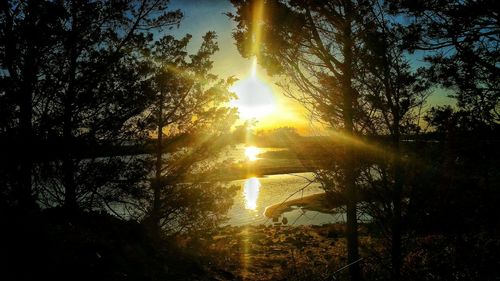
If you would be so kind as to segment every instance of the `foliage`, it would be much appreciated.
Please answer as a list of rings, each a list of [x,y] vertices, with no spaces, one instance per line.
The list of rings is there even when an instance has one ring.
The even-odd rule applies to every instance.
[[[42,208],[63,206],[70,211],[85,210],[106,210],[121,218],[141,219],[147,216],[150,193],[147,187],[152,166],[146,156],[127,153],[126,147],[136,147],[138,151],[148,152],[148,143],[156,124],[161,124],[168,145],[160,152],[168,155],[161,181],[173,187],[174,195],[164,196],[166,211],[177,227],[188,225],[201,228],[216,225],[229,205],[231,189],[210,179],[210,172],[217,167],[217,151],[227,144],[227,133],[236,117],[234,111],[224,106],[233,97],[227,90],[233,79],[219,80],[210,73],[213,62],[209,59],[218,49],[215,32],[207,32],[197,53],[189,55],[186,51],[191,35],[178,40],[169,35],[158,38],[153,35],[180,24],[182,12],[168,10],[169,1],[5,1],[1,2],[0,90],[2,105],[0,139],[7,156],[2,162],[2,203],[20,207],[24,201],[36,202]],[[162,92],[163,120],[155,120],[159,99],[158,92]]]
[[[409,20],[409,24],[404,27],[407,48],[413,51],[418,50],[425,51],[425,59],[431,63],[430,76],[442,85],[453,90],[452,96],[456,97],[460,107],[469,112],[478,120],[488,123],[496,123],[500,122],[498,112],[499,108],[500,92],[498,87],[500,74],[498,65],[500,32],[498,14],[498,4],[494,0],[471,1],[458,1],[445,0],[441,1],[388,1],[395,13],[402,13]]]
[[[150,106],[144,111],[140,120],[144,128],[157,137],[154,157],[148,161],[155,161],[154,175],[151,179],[150,194],[145,206],[146,212],[146,219],[156,227],[161,227],[164,232],[175,233],[189,229],[204,229],[218,225],[223,218],[222,214],[227,211],[232,201],[233,189],[228,189],[225,184],[214,181],[210,174],[217,172],[218,157],[222,148],[228,144],[227,135],[236,118],[236,111],[226,106],[233,95],[227,90],[233,79],[219,80],[210,72],[213,62],[209,59],[218,49],[215,32],[207,32],[197,53],[190,55],[185,51],[191,38],[190,34],[179,40],[167,35],[159,39],[151,48],[148,58],[153,66],[152,86],[155,96]]]

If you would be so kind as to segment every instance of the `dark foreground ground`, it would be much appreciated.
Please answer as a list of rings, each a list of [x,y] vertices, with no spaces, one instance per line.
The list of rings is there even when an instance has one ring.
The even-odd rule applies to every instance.
[[[2,213],[1,263],[0,280],[313,280],[348,280],[347,270],[342,269],[346,264],[346,243],[343,225],[305,226],[258,226],[226,227],[207,232],[165,239],[154,239],[149,236],[146,228],[135,222],[122,221],[104,213],[81,213],[70,221],[62,209],[53,209],[24,215],[9,215],[6,211]],[[405,280],[498,280],[500,241],[494,233],[478,233],[474,235],[456,235],[433,233],[405,236],[406,245],[403,272]],[[374,225],[361,225],[360,230],[360,249],[365,280],[389,280],[390,267],[387,242]]]

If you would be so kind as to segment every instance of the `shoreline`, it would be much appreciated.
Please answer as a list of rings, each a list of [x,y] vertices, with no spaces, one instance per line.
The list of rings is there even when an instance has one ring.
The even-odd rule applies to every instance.
[[[218,174],[215,178],[215,180],[222,181],[228,181],[245,180],[251,177],[259,177],[257,178],[276,175],[288,174],[305,173],[310,173],[314,171],[313,169],[304,167],[286,167],[284,168],[280,167],[277,168],[257,168],[259,169],[251,168],[245,168],[231,169],[222,173]]]
[[[270,218],[276,218],[286,212],[291,211],[295,208],[292,207],[298,207],[313,211],[324,213],[335,213],[334,209],[339,207],[344,204],[341,202],[333,202],[328,198],[327,194],[323,192],[310,195],[295,199],[290,200],[272,205],[266,207],[264,214],[265,217]]]

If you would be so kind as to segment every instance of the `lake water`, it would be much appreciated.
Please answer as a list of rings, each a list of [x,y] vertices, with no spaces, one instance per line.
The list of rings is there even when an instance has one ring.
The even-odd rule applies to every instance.
[[[228,213],[229,220],[227,224],[235,226],[249,224],[257,225],[262,224],[273,224],[272,219],[265,217],[264,214],[266,207],[284,202],[286,200],[296,199],[301,197],[323,192],[318,183],[312,182],[314,175],[313,173],[296,173],[294,174],[281,174],[233,181],[229,184],[236,185],[240,188],[234,198],[234,204]],[[327,223],[343,222],[345,219],[345,213],[329,214],[312,211],[299,208],[293,210],[285,213],[278,219],[280,223],[285,216],[289,225],[301,225],[310,224],[319,225]],[[233,149],[230,157],[238,161],[251,161],[245,158],[245,146],[238,146]],[[261,154],[269,151],[276,150],[275,148],[259,148]]]
[[[240,188],[234,199],[234,204],[228,213],[229,221],[226,223],[234,226],[248,224],[258,225],[261,224],[273,224],[272,219],[265,217],[264,214],[266,207],[283,202],[286,200],[296,199],[300,197],[323,192],[317,183],[309,183],[313,178],[313,173],[300,173],[296,174],[289,174],[273,175],[234,181],[230,184],[237,184]],[[299,225],[312,224],[317,225],[344,221],[345,217],[344,213],[334,214],[328,214],[296,208],[292,211],[284,213],[279,219],[280,223],[285,216],[289,225]]]

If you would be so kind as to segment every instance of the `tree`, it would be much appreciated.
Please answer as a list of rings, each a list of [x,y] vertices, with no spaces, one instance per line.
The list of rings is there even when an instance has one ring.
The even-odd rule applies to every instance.
[[[211,55],[218,50],[215,33],[208,32],[200,49],[196,54],[190,55],[185,50],[191,36],[178,40],[170,36],[155,40],[154,33],[179,24],[182,13],[167,10],[168,0],[129,1],[2,1],[2,20],[1,73],[1,107],[8,111],[0,113],[2,144],[12,145],[20,141],[21,161],[16,162],[2,161],[2,168],[8,176],[13,166],[23,171],[13,178],[1,177],[7,186],[12,179],[21,183],[11,189],[23,206],[36,200],[43,207],[63,206],[71,214],[79,210],[105,209],[116,214],[135,218],[146,217],[150,210],[143,211],[142,206],[148,206],[149,190],[143,186],[151,170],[144,156],[134,154],[149,152],[147,139],[151,137],[150,125],[160,132],[156,149],[158,177],[152,182],[161,183],[161,189],[169,189],[154,198],[155,212],[171,213],[178,226],[192,225],[204,221],[214,223],[219,222],[223,215],[212,210],[228,208],[231,196],[223,196],[221,191],[231,191],[207,174],[217,165],[211,158],[227,141],[225,134],[235,119],[234,111],[223,106],[231,96],[226,88],[233,80],[219,80],[209,73],[212,66]],[[175,199],[165,203],[166,193],[173,192]],[[11,195],[2,193],[2,201]],[[16,153],[10,153],[13,159],[17,158]],[[26,94],[30,99],[18,98]],[[160,218],[165,223],[167,215]]]
[[[106,142],[117,144],[126,132],[125,122],[137,115],[147,106],[148,96],[148,86],[145,81],[146,67],[140,59],[140,53],[152,36],[151,31],[178,24],[181,17],[180,11],[166,11],[168,1],[131,1],[122,3],[114,2],[85,2],[71,1],[64,7],[67,12],[65,20],[69,23],[65,29],[63,40],[62,59],[58,62],[63,66],[58,91],[62,95],[57,95],[61,108],[54,112],[63,112],[56,119],[62,134],[64,153],[62,157],[62,172],[65,191],[65,206],[69,209],[77,209],[77,185],[75,178],[78,169],[79,161],[75,154],[74,148],[79,139],[93,142],[95,144]]]
[[[392,5],[393,12],[401,13],[409,20],[409,24],[405,27],[407,48],[412,51],[424,51],[425,59],[432,64],[429,72],[434,79],[445,87],[453,90],[459,106],[469,111],[479,120],[487,124],[500,123],[499,107],[500,95],[500,69],[498,64],[500,52],[499,46],[500,38],[500,31],[498,3],[494,0],[466,1],[443,0],[441,1],[389,1]]]
[[[152,194],[147,219],[154,232],[159,233],[161,229],[168,233],[175,233],[183,230],[217,225],[221,218],[221,212],[228,209],[232,200],[232,191],[212,178],[210,174],[215,170],[219,150],[227,144],[227,137],[230,128],[236,119],[235,110],[225,107],[233,96],[228,90],[233,78],[218,81],[216,76],[210,73],[213,64],[210,58],[218,49],[215,32],[208,32],[203,38],[203,42],[196,54],[188,55],[186,48],[191,38],[190,34],[179,40],[171,36],[162,37],[152,48],[151,61],[154,66],[153,87],[155,94],[154,103],[145,111],[147,128],[154,129],[156,137],[154,148],[154,175],[151,181]]]
[[[413,71],[404,52],[402,35],[398,30],[397,20],[390,16],[383,2],[374,2],[371,24],[367,24],[363,63],[365,71],[360,76],[361,83],[364,87],[366,104],[370,109],[365,111],[370,113],[364,122],[373,134],[383,138],[390,137],[389,142],[381,141],[380,145],[388,148],[375,157],[375,164],[364,171],[363,175],[369,186],[367,191],[375,204],[371,204],[376,210],[371,210],[371,215],[385,226],[390,235],[392,274],[393,280],[399,280],[401,276],[402,254],[402,244],[404,209],[403,198],[408,196],[406,191],[408,179],[404,157],[407,152],[400,146],[403,135],[415,135],[419,130],[420,112],[428,94],[429,82],[422,76],[423,70]]]
[[[24,209],[32,208],[34,204],[32,182],[34,134],[33,129],[34,101],[44,78],[40,72],[50,60],[51,48],[55,43],[51,35],[53,30],[58,26],[57,18],[51,16],[58,12],[57,5],[51,2],[41,1],[11,1],[5,0],[0,2],[0,43],[0,77],[1,81],[0,90],[2,98],[2,130],[5,148],[16,150],[15,156],[5,151],[5,155],[13,157],[5,157],[6,167],[16,167],[7,172],[17,174],[11,183],[4,185],[6,189],[10,187],[15,202]]]
[[[91,170],[96,156],[94,152],[104,145],[117,146],[130,137],[132,127],[127,122],[142,111],[148,101],[148,87],[145,77],[147,70],[139,57],[146,43],[152,40],[153,31],[176,25],[182,16],[180,11],[167,11],[168,1],[99,1],[2,1],[3,40],[2,59],[3,77],[6,95],[19,102],[19,127],[22,152],[19,179],[23,182],[21,190],[31,198],[34,154],[43,154],[39,158],[52,162],[47,165],[60,180],[39,183],[52,203],[58,202],[62,194],[65,207],[70,210],[78,209],[78,200],[92,201],[97,187],[84,185],[85,180],[77,178],[86,174],[86,169]],[[108,174],[108,184],[113,178]],[[64,191],[58,189],[62,186]]]
[[[240,53],[245,57],[256,55],[259,62],[272,74],[278,74],[288,82],[280,83],[289,96],[299,101],[320,121],[332,128],[341,129],[344,139],[348,140],[344,145],[342,162],[329,161],[333,166],[326,168],[334,173],[339,171],[344,193],[347,199],[347,228],[349,268],[352,280],[360,280],[357,225],[357,202],[355,156],[354,148],[348,143],[365,131],[361,122],[360,94],[354,82],[359,64],[358,50],[360,43],[360,35],[364,29],[363,20],[370,6],[370,1],[232,1],[238,12],[234,15],[229,15],[239,24],[234,34]],[[264,17],[259,21],[253,21],[253,15],[258,13],[259,5],[263,5]],[[255,40],[257,36],[255,30],[259,30],[262,35],[259,42]],[[261,45],[252,48],[256,43]]]

